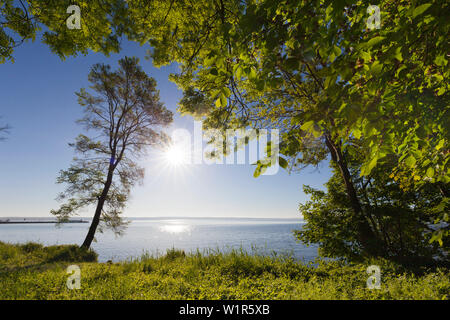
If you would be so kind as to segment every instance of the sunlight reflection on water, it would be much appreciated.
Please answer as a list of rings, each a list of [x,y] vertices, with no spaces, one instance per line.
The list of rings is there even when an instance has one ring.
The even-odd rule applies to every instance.
[[[160,231],[170,233],[176,233],[174,234],[181,233],[190,233],[190,226],[186,225],[178,224],[167,224],[169,225],[164,225],[160,227]]]

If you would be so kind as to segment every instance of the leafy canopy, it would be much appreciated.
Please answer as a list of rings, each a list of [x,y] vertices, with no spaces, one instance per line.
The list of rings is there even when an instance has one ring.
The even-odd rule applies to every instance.
[[[444,196],[439,220],[445,221],[445,203],[448,199],[450,176],[448,144],[450,123],[448,85],[448,43],[449,25],[446,21],[449,3],[442,1],[421,1],[387,0],[378,2],[381,14],[381,28],[367,28],[368,4],[362,1],[333,1],[329,0],[303,1],[284,1],[272,0],[250,1],[225,0],[206,2],[174,1],[129,1],[129,14],[133,17],[135,38],[143,43],[148,42],[153,48],[149,55],[157,66],[176,61],[181,67],[181,72],[171,78],[184,90],[185,96],[180,105],[180,111],[204,117],[208,126],[218,128],[235,128],[245,126],[278,128],[283,132],[280,164],[284,167],[301,167],[311,164],[315,165],[326,158],[329,151],[338,160],[344,158],[353,138],[360,139],[365,155],[359,175],[366,176],[386,162],[396,161],[390,176],[405,190],[418,190],[429,183],[436,184]]]
[[[57,0],[0,0],[0,64],[9,60],[14,62],[13,53],[15,48],[28,40],[35,41],[37,37],[44,43],[48,45],[53,52],[63,59],[80,53],[87,54],[89,50],[106,54],[120,51],[120,39],[126,27],[129,23],[126,19],[126,1],[120,0],[83,1]],[[81,13],[81,29],[68,29],[66,21],[72,15],[66,11],[73,4],[79,6]]]

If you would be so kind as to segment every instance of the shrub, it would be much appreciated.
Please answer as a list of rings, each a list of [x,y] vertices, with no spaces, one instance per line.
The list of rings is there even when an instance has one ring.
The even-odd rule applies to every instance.
[[[30,253],[41,250],[43,249],[43,245],[38,243],[28,242],[28,243],[21,245],[20,246],[21,250],[27,253]]]
[[[50,262],[97,262],[98,254],[93,251],[89,249],[81,248],[75,245],[60,245],[58,246],[52,246],[46,247],[47,255],[47,261]]]
[[[75,245],[59,245],[46,247],[39,243],[30,242],[23,244],[9,244],[0,242],[0,265],[11,267],[39,265],[56,262],[96,262],[98,255],[94,251],[81,248]]]

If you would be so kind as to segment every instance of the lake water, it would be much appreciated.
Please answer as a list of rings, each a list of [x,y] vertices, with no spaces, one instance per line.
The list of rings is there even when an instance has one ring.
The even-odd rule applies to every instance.
[[[151,254],[161,254],[171,248],[183,249],[187,252],[210,249],[225,251],[242,248],[249,252],[254,248],[259,252],[265,254],[282,254],[286,253],[291,254],[296,258],[307,262],[313,260],[317,255],[317,246],[308,247],[296,241],[292,231],[301,229],[303,222],[299,219],[294,220],[280,219],[244,219],[232,218],[228,219],[208,218],[132,218],[123,236],[117,237],[110,231],[96,235],[97,241],[92,244],[92,248],[99,254],[99,261],[104,262],[108,260],[120,261],[138,257],[147,252]],[[0,241],[13,243],[38,242],[46,245],[63,244],[79,244],[83,241],[90,224],[72,223],[57,227],[53,224],[0,224]]]

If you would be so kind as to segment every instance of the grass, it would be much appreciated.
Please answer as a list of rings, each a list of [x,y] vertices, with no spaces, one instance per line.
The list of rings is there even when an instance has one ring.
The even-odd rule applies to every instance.
[[[44,247],[38,244],[13,245],[0,242],[0,299],[450,299],[450,284],[449,269],[426,270],[420,274],[414,274],[386,262],[378,262],[381,268],[381,289],[366,289],[367,265],[360,264],[350,265],[335,261],[321,262],[314,266],[297,262],[288,256],[276,257],[250,254],[241,250],[224,253],[215,251],[191,253],[173,249],[163,256],[155,256],[145,255],[137,259],[119,263],[96,263],[97,255],[91,251],[82,250],[74,246],[60,246]],[[81,290],[69,290],[66,286],[68,275],[65,268],[76,263],[81,269]]]
[[[0,242],[0,272],[2,273],[32,268],[36,268],[54,263],[65,262],[96,262],[98,256],[94,251],[82,249],[75,245],[69,245],[49,246],[45,247],[41,244],[36,243],[16,244],[9,244]]]

